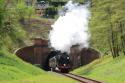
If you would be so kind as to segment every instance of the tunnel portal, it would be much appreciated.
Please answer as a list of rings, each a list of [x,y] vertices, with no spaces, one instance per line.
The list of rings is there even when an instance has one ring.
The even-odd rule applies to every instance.
[[[31,46],[27,46],[23,48],[21,48],[15,52],[16,55],[23,60],[34,65],[38,65],[39,66],[43,69],[45,70],[49,70],[49,59],[56,55],[57,52],[56,51],[52,51],[54,50],[48,46],[48,40],[44,40],[40,38],[35,38],[31,40],[35,41],[33,42],[35,43]],[[71,60],[71,65],[72,69],[74,69],[87,64],[100,57],[100,53],[97,51],[91,48],[86,49],[84,48],[81,50],[80,51],[77,45],[75,46],[74,46],[69,50],[71,51],[69,55],[69,56]]]

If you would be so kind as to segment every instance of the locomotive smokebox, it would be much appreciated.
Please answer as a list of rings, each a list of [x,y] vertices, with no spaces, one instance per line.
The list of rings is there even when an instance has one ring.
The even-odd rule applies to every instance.
[[[70,68],[71,69],[70,59],[67,53],[65,52],[62,53],[61,51],[54,51],[57,52],[53,55],[51,56],[54,56],[49,59],[49,68],[52,70],[56,70],[57,69],[62,72],[66,73],[69,72]],[[52,52],[51,51],[51,53],[52,53]]]

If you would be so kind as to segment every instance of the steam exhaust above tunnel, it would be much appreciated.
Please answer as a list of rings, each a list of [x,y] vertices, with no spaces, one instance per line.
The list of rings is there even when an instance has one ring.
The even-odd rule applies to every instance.
[[[70,1],[64,6],[62,11],[60,11],[60,15],[56,22],[52,25],[52,30],[50,32],[49,36],[51,47],[52,47],[56,50],[59,50],[63,52],[67,52],[70,53],[70,48],[74,45],[79,45],[81,49],[82,48],[88,48],[89,44],[89,42],[90,34],[88,30],[88,25],[89,21],[91,14],[90,16],[90,11],[88,9],[88,4],[84,5],[78,4],[79,3],[74,3],[71,1]]]

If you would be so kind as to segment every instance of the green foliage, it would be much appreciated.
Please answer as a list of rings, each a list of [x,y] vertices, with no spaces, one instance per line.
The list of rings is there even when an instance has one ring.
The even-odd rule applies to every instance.
[[[70,0],[48,0],[46,1],[57,2],[68,2]],[[84,2],[84,0],[72,0],[75,1],[80,2]],[[39,0],[37,1],[41,1],[43,0]]]
[[[18,13],[20,17],[21,18],[25,16],[25,13],[28,11],[26,9],[27,7],[24,2],[21,2],[16,5],[16,10]]]
[[[26,40],[26,33],[24,29],[21,27],[23,27],[20,22],[22,21],[24,22],[26,17],[27,18],[28,18],[30,22],[31,15],[34,14],[34,8],[31,6],[26,6],[23,0],[20,0],[18,4],[15,0],[9,2],[4,0],[1,0],[0,3],[0,41],[1,39],[0,43],[0,47],[1,45],[0,49],[5,48],[10,51],[13,51],[19,47],[25,45],[24,40],[25,38]]]
[[[90,22],[90,26],[91,40],[92,41],[91,44],[94,48],[99,49],[102,53],[106,53],[110,50],[109,47],[109,39],[108,41],[109,37],[111,40],[111,31],[110,33],[111,23],[112,25],[113,31],[117,31],[119,30],[115,28],[119,28],[118,25],[119,24],[115,24],[119,21],[123,23],[121,24],[125,24],[125,17],[124,13],[125,13],[124,9],[125,7],[124,5],[125,1],[123,0],[102,0],[104,1],[96,0],[92,0],[91,8],[90,9],[92,12],[92,18]],[[109,11],[109,10],[111,10],[110,14]],[[118,35],[119,37],[121,36],[119,35]],[[123,28],[125,28],[124,26]],[[120,40],[119,41],[120,43]]]
[[[26,6],[26,3],[25,5],[24,1],[23,1],[19,3],[17,3],[16,8],[16,10],[18,14],[20,19],[23,18],[27,17],[28,16],[33,14],[34,12],[34,8],[31,6]]]
[[[77,69],[72,72],[73,73],[86,77],[99,80],[103,81],[105,83],[123,83],[125,78],[125,69],[124,64],[125,66],[125,61],[124,56],[120,56],[114,59],[110,56],[108,56],[110,55],[106,56],[91,63],[83,67]]]
[[[1,39],[2,34],[3,30],[2,32],[3,26],[3,21],[5,12],[4,5],[4,0],[1,0],[0,3],[0,37]]]

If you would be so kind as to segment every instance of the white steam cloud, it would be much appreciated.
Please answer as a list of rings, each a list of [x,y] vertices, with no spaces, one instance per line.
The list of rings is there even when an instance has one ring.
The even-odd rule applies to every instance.
[[[61,14],[59,18],[57,20],[52,26],[52,30],[50,32],[49,37],[51,45],[55,50],[59,50],[63,52],[70,52],[70,48],[74,45],[79,45],[81,49],[82,48],[85,48],[89,46],[89,39],[90,35],[88,31],[88,25],[90,17],[90,11],[88,9],[87,5],[81,5],[77,3],[72,3],[74,2],[70,1],[64,6],[64,10],[59,14]]]

